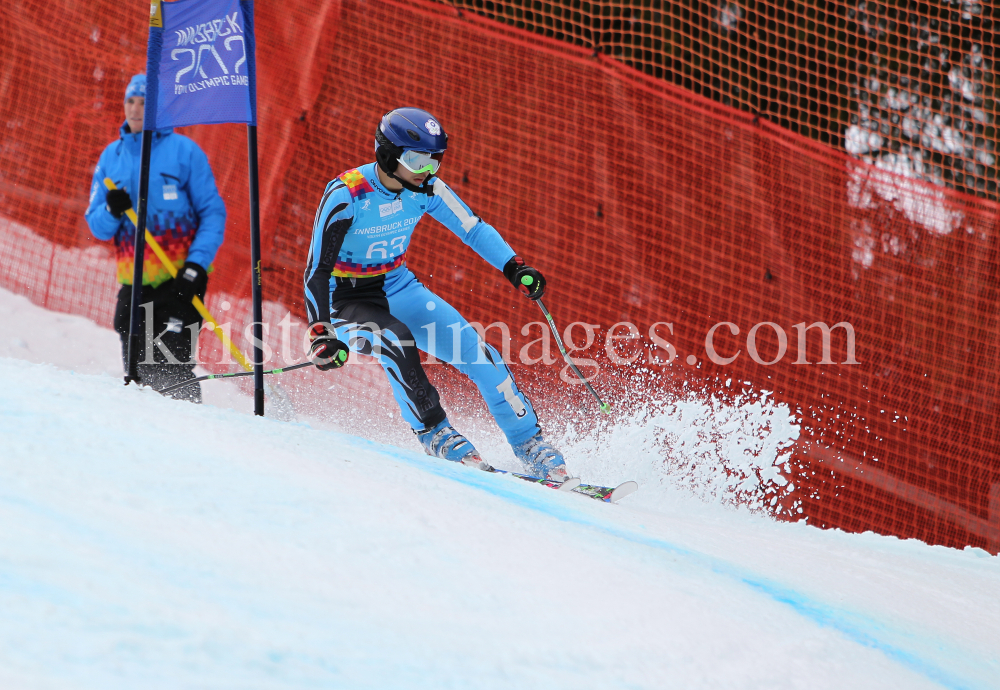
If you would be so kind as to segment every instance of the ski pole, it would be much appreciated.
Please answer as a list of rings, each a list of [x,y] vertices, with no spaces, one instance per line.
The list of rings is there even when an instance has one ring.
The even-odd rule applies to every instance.
[[[252,367],[243,354],[226,335],[214,318],[209,312],[201,299],[196,294],[191,301],[200,315],[213,327],[213,331],[222,342],[223,346],[228,348],[233,356],[245,370],[251,371]],[[168,271],[172,277],[176,277],[177,269],[147,228],[145,235],[146,242],[151,248]],[[126,213],[135,226],[138,227],[138,219],[134,208],[129,208]],[[104,178],[104,184],[110,191],[117,188],[111,178]]]
[[[234,372],[207,375],[188,380],[165,388],[158,392],[164,394],[202,381],[225,378],[245,376],[250,376],[255,373],[251,370],[250,371]],[[278,368],[264,371],[263,374],[278,374],[313,365],[313,361],[309,361],[282,368]]]
[[[573,371],[597,401],[602,412],[610,413],[611,407],[610,403],[604,403],[596,391],[581,373],[569,355],[562,341],[552,316],[539,297],[539,299],[534,300],[541,310],[547,321],[564,359]]]

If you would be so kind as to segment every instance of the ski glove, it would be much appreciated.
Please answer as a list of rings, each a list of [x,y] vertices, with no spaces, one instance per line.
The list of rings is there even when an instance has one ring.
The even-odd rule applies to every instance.
[[[176,300],[182,304],[190,304],[195,295],[204,295],[207,285],[207,272],[203,267],[193,262],[186,262],[174,280],[174,289]]]
[[[503,273],[513,286],[519,290],[530,299],[535,300],[541,298],[544,294],[546,283],[545,279],[538,270],[526,265],[520,256],[515,255],[504,266]]]
[[[339,340],[327,323],[317,322],[311,326],[308,333],[311,344],[309,357],[314,363],[317,369],[324,371],[338,368],[344,365],[348,359],[348,348],[346,344]]]
[[[107,192],[106,199],[106,208],[116,219],[120,219],[128,209],[132,207],[132,203],[128,192],[123,189],[112,189]]]

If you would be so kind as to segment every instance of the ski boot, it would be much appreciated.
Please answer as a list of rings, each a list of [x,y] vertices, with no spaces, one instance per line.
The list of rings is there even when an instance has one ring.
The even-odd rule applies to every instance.
[[[492,467],[483,459],[471,443],[451,426],[447,419],[434,426],[415,433],[428,455],[459,463],[486,471],[491,471]]]
[[[515,456],[524,465],[528,472],[534,476],[556,482],[563,483],[569,476],[562,454],[545,441],[539,432],[528,440],[516,446],[512,446]]]

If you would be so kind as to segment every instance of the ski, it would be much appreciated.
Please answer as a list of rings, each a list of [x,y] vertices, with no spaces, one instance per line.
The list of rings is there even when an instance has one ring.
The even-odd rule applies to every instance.
[[[638,486],[637,482],[629,480],[614,487],[608,487],[585,484],[580,484],[572,490],[575,492],[598,500],[611,503],[615,503],[622,498],[631,494],[638,490]]]
[[[568,491],[575,490],[580,484],[580,478],[568,478],[562,483],[519,473],[492,468],[490,471],[494,473],[507,474],[524,480],[533,483],[545,486],[560,491]]]
[[[526,481],[564,492],[571,491],[603,502],[614,503],[638,490],[638,484],[634,481],[626,481],[614,487],[608,487],[596,485],[582,484],[579,478],[572,477],[561,483],[528,475],[492,468],[493,473],[510,475]]]
[[[626,481],[614,487],[608,487],[597,485],[582,484],[578,477],[570,477],[563,482],[559,482],[524,474],[491,467],[488,471],[492,473],[508,475],[532,483],[563,492],[572,492],[604,502],[614,503],[638,490],[638,484],[634,481]]]

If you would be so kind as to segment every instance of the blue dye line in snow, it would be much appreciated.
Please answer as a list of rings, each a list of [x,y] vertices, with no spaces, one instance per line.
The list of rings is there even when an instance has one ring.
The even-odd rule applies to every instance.
[[[546,496],[533,487],[508,481],[495,481],[501,476],[477,471],[463,471],[456,465],[356,437],[338,434],[348,444],[403,461],[409,465],[487,492],[528,509],[543,513],[562,521],[580,524],[628,541],[681,556],[720,575],[736,580],[781,604],[788,606],[799,615],[820,626],[837,630],[856,643],[878,651],[899,664],[951,690],[975,690],[975,686],[913,653],[880,638],[876,632],[886,628],[875,621],[826,605],[792,589],[717,558],[676,545],[661,539],[644,536],[603,523],[589,516],[565,506],[553,496]]]

